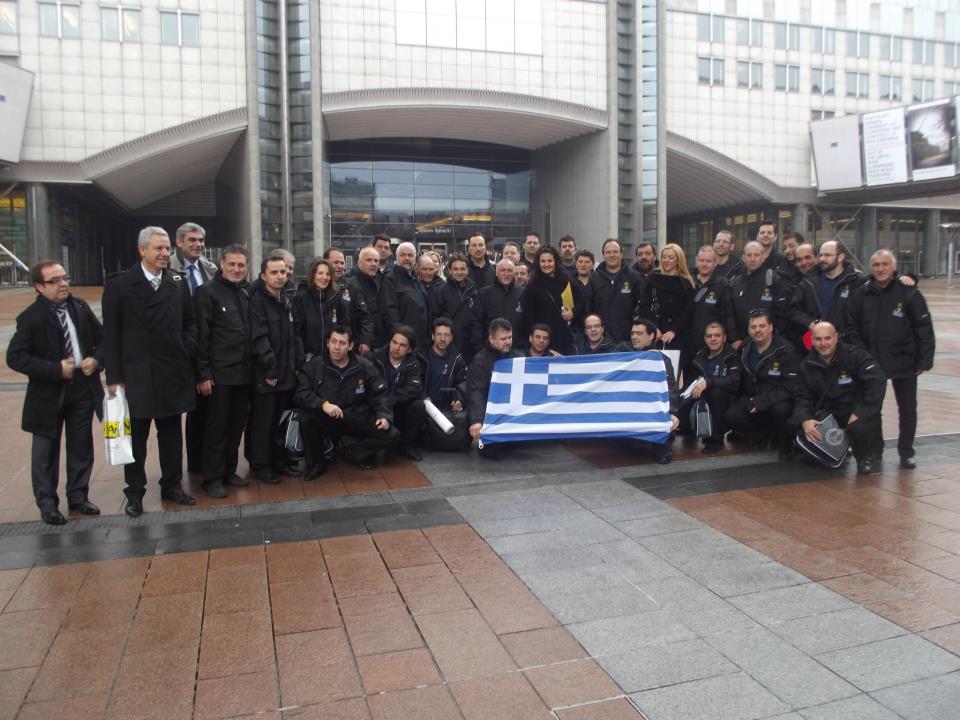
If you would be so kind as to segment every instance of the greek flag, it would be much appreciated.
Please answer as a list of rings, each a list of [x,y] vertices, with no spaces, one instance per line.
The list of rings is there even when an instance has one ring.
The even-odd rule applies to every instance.
[[[480,441],[485,444],[503,442],[560,438],[633,438],[662,444],[667,441],[671,425],[666,367],[659,352],[646,351],[583,356],[504,359],[495,362]]]

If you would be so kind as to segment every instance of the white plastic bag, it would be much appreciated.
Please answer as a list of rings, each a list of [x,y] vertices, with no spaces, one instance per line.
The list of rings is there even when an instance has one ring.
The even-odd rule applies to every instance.
[[[107,461],[110,465],[124,465],[134,462],[132,442],[130,415],[123,388],[121,386],[113,396],[105,395],[103,410],[103,424],[105,448]]]

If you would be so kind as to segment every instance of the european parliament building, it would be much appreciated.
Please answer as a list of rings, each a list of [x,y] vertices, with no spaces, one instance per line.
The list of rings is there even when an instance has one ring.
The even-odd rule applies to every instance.
[[[173,230],[188,219],[206,226],[209,247],[245,242],[255,257],[283,246],[305,261],[331,245],[354,251],[379,233],[449,252],[478,230],[499,246],[534,229],[553,245],[566,233],[595,251],[606,237],[619,237],[628,248],[643,240],[681,243],[690,254],[722,227],[732,227],[740,247],[764,216],[819,241],[839,237],[862,260],[877,246],[894,248],[904,269],[933,274],[946,271],[948,245],[960,228],[956,96],[960,91],[960,14],[956,0],[283,0],[0,0],[0,245],[0,283],[15,280],[14,262],[60,257],[77,283],[93,284],[134,261],[136,229],[149,224]],[[871,116],[891,109],[884,147],[876,145]],[[859,167],[859,176],[827,177],[836,166]],[[877,174],[887,161],[898,171]]]

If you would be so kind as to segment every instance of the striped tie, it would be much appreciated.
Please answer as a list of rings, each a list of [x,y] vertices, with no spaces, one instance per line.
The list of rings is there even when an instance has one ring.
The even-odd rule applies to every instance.
[[[161,283],[161,279],[160,276],[155,276],[157,277],[151,278],[150,282],[152,286],[154,291],[158,290]]]
[[[67,318],[67,309],[63,306],[57,306],[56,311],[61,330],[66,355],[72,358],[74,357],[74,350]]]

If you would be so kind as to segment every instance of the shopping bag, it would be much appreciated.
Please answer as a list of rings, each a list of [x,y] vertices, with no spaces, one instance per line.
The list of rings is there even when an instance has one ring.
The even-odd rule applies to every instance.
[[[134,462],[133,452],[130,415],[123,388],[119,387],[115,395],[108,394],[104,397],[103,414],[103,425],[106,457],[109,465],[124,465]]]

